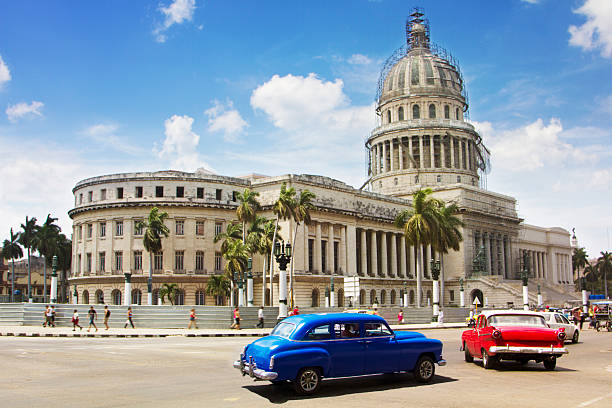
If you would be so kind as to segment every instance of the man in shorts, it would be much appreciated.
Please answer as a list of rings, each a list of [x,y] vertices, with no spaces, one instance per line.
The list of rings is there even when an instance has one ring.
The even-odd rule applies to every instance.
[[[104,320],[105,330],[108,330],[109,328],[108,322],[111,314],[110,310],[109,310],[107,305],[105,305],[104,310]]]
[[[89,332],[92,325],[97,333],[98,329],[95,323],[95,321],[97,318],[97,313],[94,308],[95,307],[91,306],[88,312],[89,320],[89,326],[87,331]]]

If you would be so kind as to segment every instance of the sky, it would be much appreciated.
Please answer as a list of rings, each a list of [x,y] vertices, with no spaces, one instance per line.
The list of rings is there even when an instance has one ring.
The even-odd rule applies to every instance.
[[[104,174],[172,169],[192,172],[201,167],[223,175],[308,173],[334,177],[358,188],[366,180],[364,140],[376,125],[375,104],[376,85],[383,62],[405,42],[405,22],[413,6],[423,7],[430,23],[432,41],[448,49],[459,62],[470,97],[469,120],[477,127],[491,153],[492,171],[487,177],[487,189],[517,198],[517,210],[526,223],[546,227],[575,228],[580,245],[593,257],[610,248],[608,230],[612,228],[612,79],[612,0],[401,1],[365,0],[289,2],[285,1],[178,0],[81,2],[76,0],[57,2],[23,0],[0,3],[0,239],[6,239],[30,215],[43,221],[50,212],[69,236],[72,224],[67,214],[74,201],[71,190],[80,179]]]

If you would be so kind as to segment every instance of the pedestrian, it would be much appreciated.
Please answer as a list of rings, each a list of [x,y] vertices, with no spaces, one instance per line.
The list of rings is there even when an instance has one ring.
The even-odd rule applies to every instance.
[[[127,328],[128,324],[130,324],[132,328],[136,328],[135,327],[133,323],[133,317],[132,308],[130,307],[128,307],[127,312],[127,319],[125,323],[124,328]]]
[[[439,312],[438,318],[438,322],[439,324],[443,324],[444,322],[444,313],[442,309],[440,309]]]
[[[76,327],[79,327],[81,331],[83,327],[79,325],[79,315],[77,309],[74,309],[72,319],[71,321],[73,325],[73,330],[71,331],[75,331]]]
[[[264,326],[264,307],[262,306],[261,305],[258,311],[258,317],[259,321],[257,325],[258,328],[263,328]]]
[[[56,314],[55,307],[53,306],[51,306],[51,322],[53,327],[55,327],[55,322]]]
[[[240,318],[239,307],[236,306],[236,307],[233,312],[233,322],[231,326],[230,327],[231,329],[235,329],[240,330]]]
[[[46,305],[43,314],[43,318],[44,320],[42,326],[45,327],[46,327],[49,321],[48,322],[49,305]]]
[[[108,322],[111,314],[111,312],[108,307],[108,305],[105,305],[104,310],[104,320],[105,330],[108,330],[109,328]]]
[[[583,328],[583,324],[585,320],[585,314],[581,309],[580,314],[580,328],[581,332]]]
[[[299,309],[297,305],[296,305],[293,310],[293,315],[299,315]]]
[[[96,332],[98,331],[98,329],[95,323],[95,321],[97,318],[97,313],[92,305],[90,308],[88,312],[89,318],[89,326],[87,331],[89,332],[92,326],[94,327]]]
[[[379,314],[377,308],[378,307],[375,307],[372,313],[374,315],[378,316]]]
[[[46,317],[45,324],[49,327],[54,327],[53,320],[53,309],[49,306],[47,304],[46,309]]]
[[[196,322],[197,318],[196,313],[194,308],[192,308],[190,312],[188,329],[191,329],[192,324],[194,325],[195,329],[198,329]]]
[[[400,310],[397,317],[398,319],[398,324],[402,324],[404,321],[404,316],[403,311],[401,308]]]

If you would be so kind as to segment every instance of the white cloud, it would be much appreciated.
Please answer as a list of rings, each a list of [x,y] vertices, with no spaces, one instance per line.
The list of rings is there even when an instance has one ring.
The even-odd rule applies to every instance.
[[[351,64],[361,65],[365,65],[369,64],[373,62],[373,60],[365,55],[361,54],[353,54],[347,61]]]
[[[537,4],[542,0],[522,0],[520,1],[532,4]]]
[[[32,101],[30,104],[23,102],[8,106],[5,112],[6,112],[8,119],[13,122],[16,122],[17,120],[27,116],[42,116],[40,109],[45,105],[41,102],[37,101]]]
[[[220,102],[215,100],[213,106],[204,112],[208,117],[208,131],[213,132],[223,132],[223,139],[229,142],[235,142],[240,134],[241,134],[248,125],[237,110],[233,108],[233,103],[230,101],[225,105]]]
[[[0,89],[2,88],[5,83],[11,80],[11,76],[10,71],[8,67],[3,60],[1,56],[0,57]]]
[[[195,0],[175,0],[166,7],[160,6],[159,10],[165,17],[163,24],[155,29],[153,32],[156,37],[156,41],[163,43],[167,38],[165,34],[165,31],[175,24],[181,24],[187,21],[192,21],[194,12],[196,8],[195,4]],[[200,29],[201,26],[197,28]]]
[[[584,15],[587,19],[585,23],[579,26],[571,25],[568,30],[571,36],[569,41],[570,45],[577,46],[585,50],[601,49],[601,55],[608,58],[612,56],[612,2],[609,0],[586,0],[581,7],[573,12]]]
[[[169,161],[173,169],[188,171],[194,171],[198,168],[202,167],[208,170],[211,170],[210,166],[202,160],[197,150],[200,138],[201,137],[192,130],[194,119],[186,115],[180,116],[174,115],[165,121],[165,139],[161,151],[158,152],[158,156]]]
[[[146,150],[140,147],[132,145],[116,134],[116,132],[119,128],[119,126],[115,124],[98,124],[87,127],[80,133],[103,145],[118,151],[132,155],[142,154]]]

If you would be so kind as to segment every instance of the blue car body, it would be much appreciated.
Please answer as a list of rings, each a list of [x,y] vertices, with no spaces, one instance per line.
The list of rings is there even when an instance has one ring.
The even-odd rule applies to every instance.
[[[331,313],[329,314],[308,314],[289,317],[280,322],[270,335],[259,339],[246,346],[239,360],[235,362],[234,366],[255,379],[275,381],[295,380],[300,370],[309,367],[316,368],[322,377],[344,377],[415,370],[415,366],[421,357],[426,356],[439,365],[445,365],[442,355],[442,341],[428,338],[421,333],[405,331],[393,332],[384,319],[379,316],[353,313]]]

